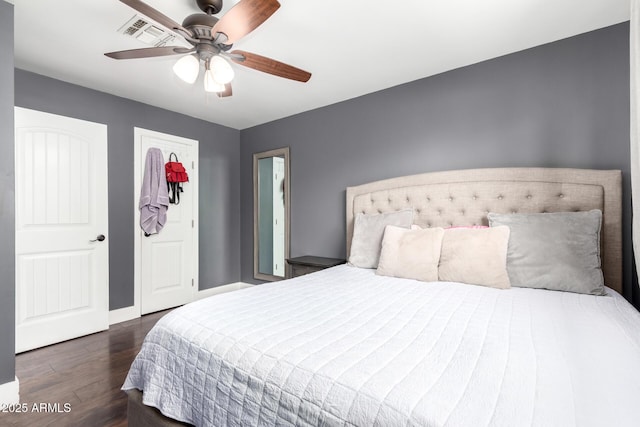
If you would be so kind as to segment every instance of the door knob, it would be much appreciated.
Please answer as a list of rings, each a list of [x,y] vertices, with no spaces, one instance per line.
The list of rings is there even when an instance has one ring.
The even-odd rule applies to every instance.
[[[100,242],[104,241],[106,237],[103,235],[101,234],[97,236],[96,239],[92,240],[90,240],[90,242],[94,242],[98,241]]]

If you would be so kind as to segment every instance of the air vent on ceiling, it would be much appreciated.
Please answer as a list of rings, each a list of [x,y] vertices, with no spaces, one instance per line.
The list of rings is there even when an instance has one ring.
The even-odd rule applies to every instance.
[[[118,30],[119,33],[133,37],[148,45],[158,47],[164,46],[172,42],[176,37],[175,35],[156,24],[152,24],[148,19],[140,15],[136,14],[122,26]]]

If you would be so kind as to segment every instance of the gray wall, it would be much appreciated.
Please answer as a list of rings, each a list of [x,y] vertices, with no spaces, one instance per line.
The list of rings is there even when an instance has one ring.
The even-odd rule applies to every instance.
[[[200,288],[203,289],[238,281],[240,273],[240,224],[237,213],[240,207],[239,192],[239,131],[133,101],[17,69],[15,73],[15,105],[23,107],[100,123],[108,125],[109,208],[110,276],[110,310],[134,305],[133,286],[134,262],[133,253],[134,231],[134,185],[133,154],[134,126],[199,140],[200,217]]]
[[[629,24],[624,23],[427,78],[241,131],[242,203],[242,280],[255,283],[252,277],[252,206],[251,153],[286,146],[291,146],[291,256],[310,255],[345,257],[345,187],[391,177],[437,170],[494,167],[524,167],[528,166],[621,169],[624,174],[624,236],[630,236],[629,155]],[[631,299],[632,264],[630,239],[625,237],[625,295]]]
[[[14,93],[13,89],[14,81],[14,27],[13,20],[14,12],[13,5],[0,0],[0,179],[0,239],[1,243],[0,250],[0,384],[14,380],[15,350],[15,268],[14,248],[15,237],[14,156]]]

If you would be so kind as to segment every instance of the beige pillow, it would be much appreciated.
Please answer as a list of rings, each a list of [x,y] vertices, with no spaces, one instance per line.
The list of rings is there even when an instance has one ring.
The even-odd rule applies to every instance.
[[[380,275],[424,281],[438,281],[438,264],[444,232],[443,228],[413,229],[408,229],[389,225],[385,227],[378,267],[376,273]]]
[[[491,228],[479,229],[461,228],[445,230],[442,245],[439,267],[439,280],[479,285],[503,289],[510,288],[510,283],[507,271],[506,262],[510,230],[506,225]]]

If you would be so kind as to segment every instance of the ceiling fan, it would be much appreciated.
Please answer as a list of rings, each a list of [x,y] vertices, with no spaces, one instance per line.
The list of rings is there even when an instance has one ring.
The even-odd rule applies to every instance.
[[[221,97],[232,96],[231,82],[235,73],[228,60],[240,65],[277,76],[306,83],[311,78],[311,73],[273,59],[241,50],[231,50],[233,44],[266,21],[281,6],[277,0],[242,0],[220,18],[214,17],[222,8],[222,0],[196,0],[198,7],[205,13],[198,13],[187,16],[181,25],[140,0],[119,0],[127,5],[184,38],[193,47],[167,46],[135,49],[105,53],[108,57],[116,59],[131,59],[175,55],[184,55],[174,64],[173,71],[183,80],[191,84],[197,79],[202,62],[205,68],[204,81],[205,91],[215,92]]]

